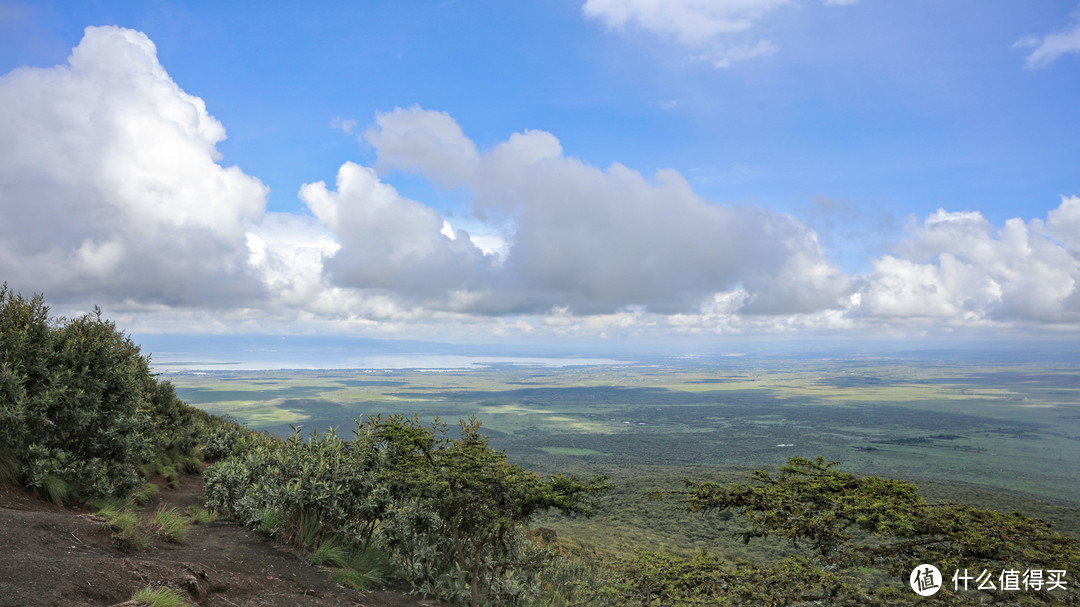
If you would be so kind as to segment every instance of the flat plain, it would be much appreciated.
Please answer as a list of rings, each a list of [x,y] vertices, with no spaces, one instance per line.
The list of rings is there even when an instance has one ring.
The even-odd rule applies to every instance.
[[[748,470],[775,467],[795,455],[841,461],[845,471],[914,481],[930,497],[1024,512],[1053,522],[1062,531],[1080,535],[1080,366],[1074,360],[972,360],[962,356],[797,357],[732,356],[649,359],[625,364],[557,367],[493,364],[461,369],[394,369],[165,372],[183,400],[213,413],[230,416],[257,430],[282,433],[334,430],[348,437],[360,415],[398,413],[453,423],[474,416],[481,420],[493,446],[506,451],[511,461],[537,471],[609,475],[617,486],[600,516],[592,520],[545,519],[541,521],[585,546],[616,551],[660,547],[686,553],[722,544],[738,554],[742,549],[724,539],[738,522],[677,515],[674,504],[644,498],[651,491],[679,490],[682,478],[740,480]],[[780,545],[755,546],[746,556],[784,552]]]

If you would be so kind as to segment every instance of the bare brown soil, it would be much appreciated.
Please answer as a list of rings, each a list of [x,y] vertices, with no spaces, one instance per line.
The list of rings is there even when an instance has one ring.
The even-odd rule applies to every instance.
[[[396,590],[359,591],[345,588],[329,580],[329,571],[310,565],[295,552],[224,520],[193,526],[187,539],[179,545],[155,537],[148,549],[122,551],[114,547],[110,531],[89,510],[55,506],[25,490],[0,484],[0,607],[116,606],[128,601],[137,590],[150,586],[170,586],[185,595],[190,604],[202,607],[332,607],[349,606],[378,607],[446,607],[441,603]],[[198,475],[184,475],[177,489],[162,488],[156,499],[141,510],[147,518],[163,504],[184,509],[201,501],[202,481]]]

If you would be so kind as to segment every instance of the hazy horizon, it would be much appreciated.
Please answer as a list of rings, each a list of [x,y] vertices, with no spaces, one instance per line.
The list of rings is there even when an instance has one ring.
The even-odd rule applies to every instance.
[[[979,364],[1038,362],[1080,363],[1080,347],[1074,341],[1038,342],[999,341],[995,342],[834,340],[830,341],[780,340],[709,343],[700,340],[666,344],[613,342],[575,343],[562,347],[557,343],[451,343],[415,340],[387,340],[331,336],[231,335],[131,335],[157,372],[309,369],[468,369],[500,364],[545,367],[656,364],[720,364],[731,359],[853,359],[890,358],[909,360],[948,360]]]

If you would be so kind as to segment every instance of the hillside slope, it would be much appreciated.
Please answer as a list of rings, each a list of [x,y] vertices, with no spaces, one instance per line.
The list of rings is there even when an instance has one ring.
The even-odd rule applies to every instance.
[[[112,546],[111,533],[90,511],[56,506],[22,489],[0,483],[0,607],[67,606],[113,606],[127,601],[137,590],[150,586],[166,585],[181,591],[193,607],[331,607],[352,606],[375,607],[438,607],[441,603],[396,591],[360,591],[348,589],[330,581],[326,571],[308,564],[297,554],[225,520],[194,526],[183,544],[168,543],[156,538],[148,549],[121,551]],[[141,510],[145,518],[164,505],[182,508],[197,503],[202,494],[202,478],[196,475],[183,475],[177,489],[162,488],[157,497]]]

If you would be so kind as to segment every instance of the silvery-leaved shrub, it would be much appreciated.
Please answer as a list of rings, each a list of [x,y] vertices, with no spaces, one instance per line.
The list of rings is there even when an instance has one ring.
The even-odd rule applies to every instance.
[[[590,515],[594,506],[593,496],[608,489],[604,477],[587,480],[560,475],[544,478],[507,463],[505,453],[490,449],[477,421],[462,422],[455,433],[439,422],[424,424],[416,417],[393,416],[358,419],[354,441],[343,440],[334,432],[302,436],[297,432],[285,438],[261,435],[209,468],[205,473],[207,505],[242,523],[311,553],[328,544],[362,554],[374,547],[388,554],[417,590],[463,605],[516,605],[537,592],[536,573],[544,559],[523,535],[523,528],[534,514],[551,508],[570,514]]]

